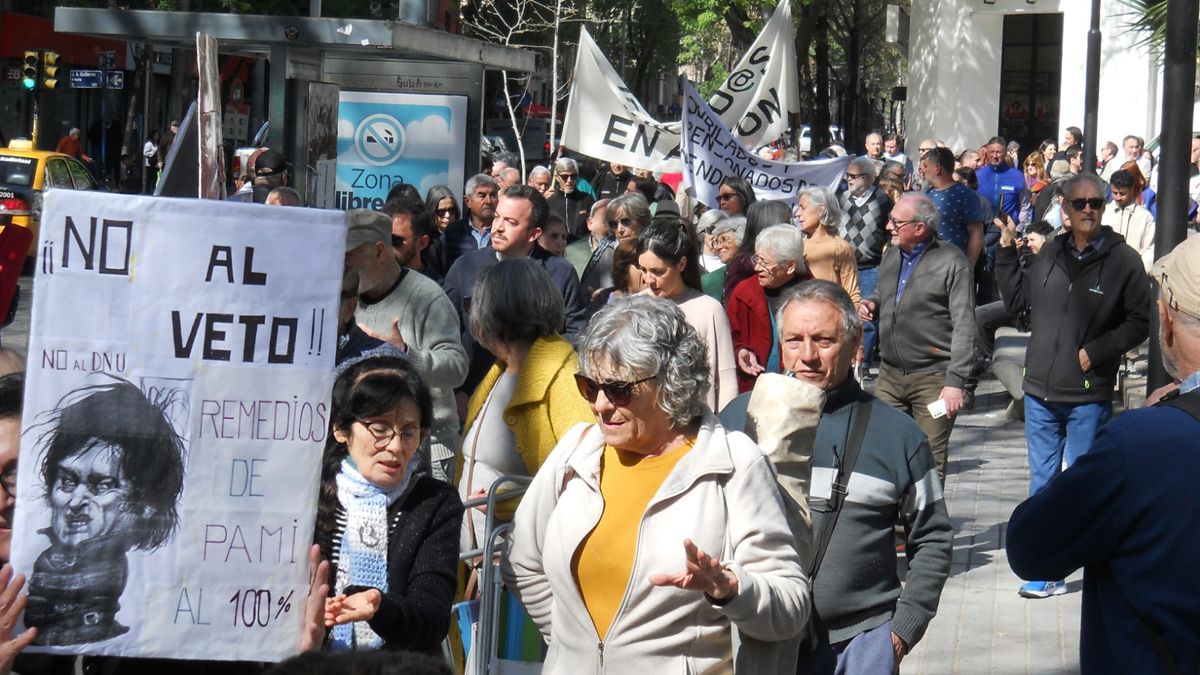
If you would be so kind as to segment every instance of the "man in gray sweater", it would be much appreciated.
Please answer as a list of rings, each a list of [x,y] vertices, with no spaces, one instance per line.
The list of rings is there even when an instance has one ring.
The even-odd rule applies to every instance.
[[[433,400],[433,424],[430,441],[430,457],[434,477],[449,482],[454,473],[454,459],[460,444],[458,415],[453,390],[463,382],[467,373],[468,357],[459,337],[459,323],[455,308],[438,284],[425,276],[400,266],[392,252],[392,220],[384,214],[368,210],[347,211],[346,265],[357,272],[360,278],[358,307],[354,317],[368,334],[390,343],[401,350],[416,368],[430,389]]]
[[[941,216],[935,204],[923,194],[908,194],[897,202],[887,223],[892,245],[881,260],[877,290],[859,304],[859,315],[864,321],[879,317],[881,365],[874,395],[912,417],[928,438],[942,481],[945,477],[948,443],[956,415],[964,403],[964,386],[973,362],[975,325],[973,278],[971,268],[962,251],[936,237]]]

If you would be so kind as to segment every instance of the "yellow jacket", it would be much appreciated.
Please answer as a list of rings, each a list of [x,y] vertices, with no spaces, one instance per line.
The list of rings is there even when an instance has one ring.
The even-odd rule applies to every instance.
[[[513,433],[517,450],[532,478],[566,431],[579,422],[594,422],[594,417],[585,399],[579,394],[574,378],[577,368],[577,355],[571,344],[557,335],[537,339],[532,346],[520,371],[512,397],[504,412],[504,420]],[[470,429],[488,396],[504,370],[504,365],[498,362],[493,365],[468,402],[465,429]],[[463,447],[455,476],[455,483],[459,483],[469,452]]]

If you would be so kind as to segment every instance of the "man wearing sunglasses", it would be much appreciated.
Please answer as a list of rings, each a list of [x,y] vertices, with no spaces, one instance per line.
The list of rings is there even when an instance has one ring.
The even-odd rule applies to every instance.
[[[572,158],[564,158],[557,161],[554,166],[555,178],[558,188],[548,199],[550,213],[556,215],[563,220],[567,228],[568,241],[572,242],[585,238],[588,234],[587,221],[594,199],[579,188],[580,175],[578,163]]]
[[[1122,355],[1148,338],[1152,290],[1139,254],[1118,234],[1101,224],[1105,208],[1105,183],[1093,174],[1082,174],[1063,183],[1064,234],[1047,243],[1027,269],[1021,269],[1015,244],[1015,223],[1006,218],[997,255],[997,273],[1008,312],[1030,311],[1031,335],[1025,358],[1024,397],[1031,495],[1039,494],[1059,472],[1064,459],[1069,466],[1087,452],[1097,432],[1111,417],[1113,392]],[[1063,580],[1029,581],[1019,591],[1023,597],[1042,598],[1067,592]]]

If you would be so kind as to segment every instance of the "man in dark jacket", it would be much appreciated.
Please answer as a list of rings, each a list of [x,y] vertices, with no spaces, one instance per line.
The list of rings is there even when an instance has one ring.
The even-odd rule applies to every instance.
[[[864,322],[879,316],[881,365],[874,395],[913,417],[928,437],[940,478],[944,480],[949,438],[953,428],[955,415],[964,405],[964,388],[973,364],[975,327],[973,275],[963,251],[935,236],[941,216],[931,198],[914,192],[898,200],[887,223],[893,245],[882,257],[876,291],[860,303],[859,313]]]
[[[595,179],[594,186],[597,199],[610,199],[625,194],[628,183],[633,174],[623,165],[610,162],[608,170],[603,172]]]
[[[1069,466],[1089,450],[1098,429],[1111,418],[1113,391],[1121,356],[1147,338],[1152,291],[1139,254],[1111,229],[1100,225],[1105,205],[1105,183],[1091,174],[1082,174],[1063,183],[1067,231],[1048,244],[1027,269],[1020,269],[1015,243],[1015,227],[1010,221],[1003,232],[997,256],[997,271],[1006,307],[1014,314],[1029,308],[1032,334],[1026,353],[1025,395],[1026,435],[1031,476],[1030,495],[1036,495],[1058,474],[1064,458]],[[1066,592],[1063,581],[1031,581],[1021,587],[1020,595],[1037,599]]]
[[[1046,487],[1017,507],[1008,525],[1007,550],[1010,566],[1025,579],[1062,578],[1082,566],[1084,571],[1079,663],[1083,673],[1197,673],[1200,667],[1200,578],[1193,569],[1200,558],[1200,539],[1194,531],[1200,515],[1200,421],[1200,242],[1200,238],[1192,238],[1177,246],[1153,271],[1162,288],[1157,303],[1164,366],[1183,393],[1148,408],[1128,412],[1102,428],[1087,453]]]
[[[491,243],[490,230],[498,202],[499,194],[498,183],[491,177],[485,174],[477,174],[468,180],[464,188],[464,214],[463,218],[450,224],[441,235],[442,263],[445,269],[438,269],[437,273],[443,277],[458,258],[473,251],[487,247]]]
[[[577,188],[579,179],[579,166],[572,158],[562,158],[555,163],[554,170],[557,188],[552,196],[548,198],[550,213],[562,219],[566,226],[568,241],[572,242],[588,237],[588,219],[594,199]]]

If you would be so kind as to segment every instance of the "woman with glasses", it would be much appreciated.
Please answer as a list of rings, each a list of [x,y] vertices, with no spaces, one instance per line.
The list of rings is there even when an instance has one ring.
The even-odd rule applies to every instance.
[[[329,586],[331,595],[326,601],[324,622],[329,632],[326,641],[334,650],[383,649],[438,653],[448,630],[455,585],[463,507],[454,487],[415,471],[421,464],[420,448],[429,435],[432,418],[432,400],[428,389],[407,359],[377,355],[358,361],[344,370],[334,383],[330,412],[330,430],[323,459],[315,537],[324,559],[330,562]]]
[[[711,385],[704,399],[711,410],[720,411],[738,394],[738,390],[729,322],[721,303],[703,293],[697,245],[686,221],[660,219],[651,224],[638,239],[638,263],[647,292],[655,297],[672,300],[682,310],[687,321],[706,345]]]
[[[558,334],[564,322],[564,303],[560,291],[542,265],[528,258],[504,260],[479,272],[470,310],[469,327],[473,336],[497,358],[469,400],[465,420],[465,434],[456,479],[463,500],[483,496],[494,481],[502,476],[533,476],[566,431],[575,424],[591,419],[590,410],[575,390],[576,354],[570,343]],[[485,517],[473,510],[466,513],[461,544],[465,551],[483,546]]]
[[[426,198],[426,208],[433,218],[439,232],[444,232],[449,225],[461,217],[461,211],[452,190],[448,186],[438,185],[429,189]]]
[[[682,673],[719,672],[794,673],[799,639],[810,613],[809,589],[770,463],[749,437],[726,431],[703,402],[710,378],[704,345],[675,304],[644,295],[620,300],[595,315],[579,346],[578,390],[588,401],[596,423],[576,426],[564,437],[538,473],[518,509],[502,571],[550,645],[543,672]]]
[[[722,180],[718,187],[717,202],[716,206],[730,216],[745,215],[746,210],[757,201],[753,189],[747,181],[739,177],[729,176]]]
[[[805,264],[815,279],[824,279],[837,284],[847,291],[856,307],[861,298],[854,247],[837,234],[844,215],[833,191],[823,186],[816,186],[800,191],[796,213],[796,222],[805,236],[803,251]]]
[[[746,219],[741,216],[735,216],[722,219],[712,227],[712,248],[723,266],[705,274],[701,278],[701,286],[706,294],[713,298],[723,302],[725,298],[725,280],[729,266],[738,252],[746,226]]]
[[[554,164],[554,172],[557,188],[552,196],[547,199],[551,213],[562,219],[566,226],[569,241],[573,242],[588,237],[587,220],[595,199],[579,188],[579,168],[577,162],[570,158],[561,158]]]
[[[755,276],[742,280],[734,289],[725,303],[731,329],[740,392],[751,391],[758,376],[763,372],[781,373],[780,350],[775,321],[785,291],[811,277],[807,272],[804,260],[804,235],[794,226],[789,224],[769,227],[756,238],[755,253],[752,259],[756,272]]]
[[[729,297],[736,285],[745,279],[755,276],[757,272],[752,261],[755,251],[756,240],[759,233],[775,225],[792,223],[792,208],[788,203],[778,200],[765,200],[756,202],[746,210],[746,226],[743,231],[738,252],[727,265],[724,286],[725,298]]]

